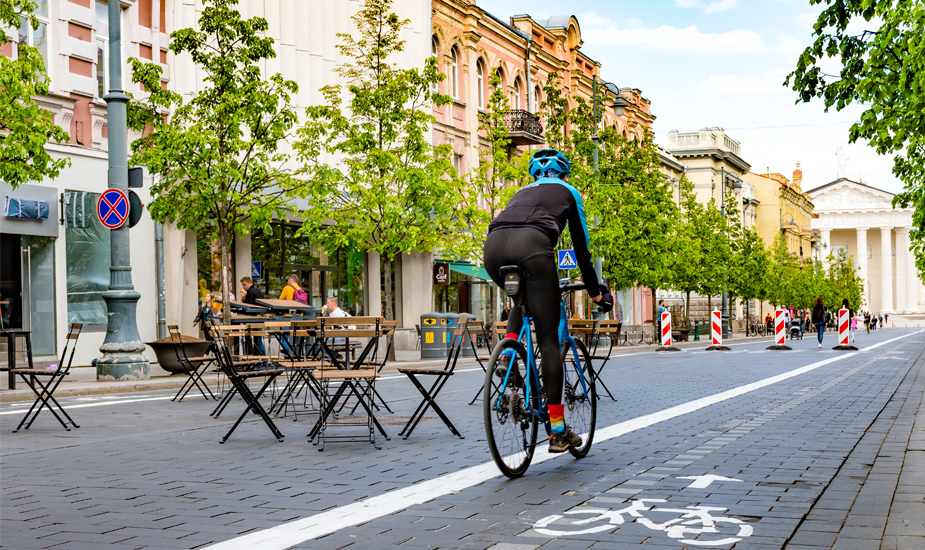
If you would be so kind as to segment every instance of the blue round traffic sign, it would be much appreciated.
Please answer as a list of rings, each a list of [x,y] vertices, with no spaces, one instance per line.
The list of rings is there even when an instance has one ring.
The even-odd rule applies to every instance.
[[[127,196],[120,189],[109,189],[100,195],[97,205],[97,212],[100,222],[106,227],[110,229],[118,229],[128,220],[130,208]]]

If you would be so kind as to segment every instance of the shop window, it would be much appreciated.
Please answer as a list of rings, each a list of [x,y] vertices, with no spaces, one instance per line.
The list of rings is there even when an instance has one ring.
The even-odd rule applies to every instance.
[[[109,288],[111,259],[110,246],[110,231],[102,225],[95,214],[95,207],[100,194],[85,192],[65,192],[64,197],[64,209],[66,252],[67,298],[68,323],[76,322],[90,325],[107,325],[107,309],[101,295]]]

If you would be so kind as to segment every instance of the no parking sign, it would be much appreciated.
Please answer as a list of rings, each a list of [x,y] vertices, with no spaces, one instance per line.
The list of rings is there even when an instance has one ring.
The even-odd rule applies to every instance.
[[[110,189],[100,195],[97,205],[97,210],[98,218],[103,225],[110,229],[118,229],[128,220],[130,208],[127,196],[120,189]]]

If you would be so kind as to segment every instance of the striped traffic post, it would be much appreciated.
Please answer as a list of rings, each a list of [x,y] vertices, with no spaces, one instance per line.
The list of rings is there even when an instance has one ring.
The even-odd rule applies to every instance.
[[[711,313],[711,327],[712,345],[705,349],[708,351],[723,351],[730,350],[729,346],[724,346],[722,342],[722,331],[721,312],[717,310],[713,310]]]
[[[767,350],[791,350],[793,349],[785,344],[785,317],[783,309],[779,308],[775,310],[775,320],[774,324],[775,328],[775,344],[768,347]]]
[[[680,351],[680,349],[672,345],[671,315],[668,311],[661,313],[661,346],[655,350],[658,351]]]
[[[859,348],[849,344],[850,326],[850,310],[844,308],[838,309],[838,344],[832,350],[851,350],[855,351]]]

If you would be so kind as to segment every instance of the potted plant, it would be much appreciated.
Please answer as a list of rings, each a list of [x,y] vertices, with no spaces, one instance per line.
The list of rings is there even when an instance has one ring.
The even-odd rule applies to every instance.
[[[184,351],[187,357],[199,357],[204,356],[210,346],[210,342],[196,338],[181,335],[179,342],[175,337],[171,336],[152,342],[145,343],[154,351],[161,368],[173,374],[185,373],[186,369],[179,363],[179,357],[183,357]],[[176,349],[180,346],[184,349]]]

